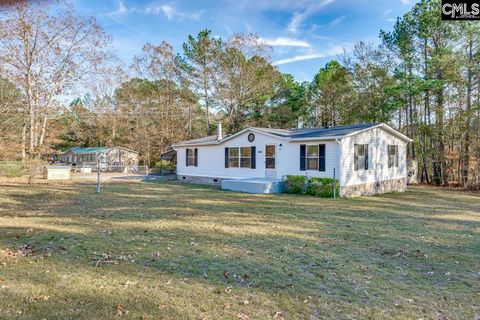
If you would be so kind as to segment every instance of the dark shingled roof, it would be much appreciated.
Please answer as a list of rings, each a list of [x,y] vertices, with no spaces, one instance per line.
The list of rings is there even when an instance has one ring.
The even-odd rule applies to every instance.
[[[374,127],[378,125],[378,123],[369,123],[365,124],[359,124],[339,126],[320,128],[302,129],[294,131],[288,136],[293,139],[300,138],[321,138],[341,136],[347,135],[355,132]]]
[[[338,126],[301,129],[288,129],[290,130],[282,129],[260,128],[255,127],[247,129],[255,130],[274,135],[282,138],[297,139],[304,139],[313,138],[326,139],[336,137],[341,137],[360,131],[382,125],[381,123],[368,123],[364,124],[358,124]],[[213,135],[207,137],[196,139],[179,142],[177,145],[186,145],[209,144],[215,144],[222,143],[228,136],[224,137],[221,141],[217,141],[217,135]]]
[[[217,141],[217,135],[212,135],[206,137],[188,140],[179,142],[178,144],[185,145],[205,144],[208,143]]]

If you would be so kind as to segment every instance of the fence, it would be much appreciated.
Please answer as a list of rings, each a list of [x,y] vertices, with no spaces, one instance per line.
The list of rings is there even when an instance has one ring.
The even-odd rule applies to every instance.
[[[149,174],[149,170],[148,166],[130,165],[127,166],[123,165],[113,165],[102,164],[98,165],[86,165],[75,167],[74,165],[72,168],[72,179],[82,182],[92,181],[96,181],[100,172],[100,178],[102,182],[125,181],[142,179]]]
[[[43,161],[31,161],[27,163],[23,163],[19,161],[4,161],[0,163],[0,179],[15,182],[42,182],[47,180],[46,171],[64,168],[70,168],[70,174],[67,180],[74,182],[96,182],[98,175],[98,171],[100,171],[100,178],[102,182],[128,181],[144,179],[150,172],[148,166],[130,165],[108,165],[104,163],[98,165],[94,163],[81,165],[82,166],[51,165]]]

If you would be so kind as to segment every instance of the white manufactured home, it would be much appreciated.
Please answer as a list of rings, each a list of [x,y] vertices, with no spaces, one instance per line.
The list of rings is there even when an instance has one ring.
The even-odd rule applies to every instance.
[[[269,181],[280,181],[285,175],[305,175],[309,177],[329,177],[339,179],[341,196],[369,195],[394,191],[405,191],[407,187],[407,169],[406,146],[412,140],[384,123],[372,123],[320,128],[290,130],[250,127],[232,135],[223,137],[220,126],[217,135],[176,143],[173,147],[177,152],[177,175],[180,180],[194,182],[222,184],[225,188],[249,192],[272,192],[276,189],[268,188],[259,190],[254,186]]]

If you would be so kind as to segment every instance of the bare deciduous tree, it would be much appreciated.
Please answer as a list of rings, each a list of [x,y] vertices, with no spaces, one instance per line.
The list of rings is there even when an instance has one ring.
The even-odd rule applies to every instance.
[[[70,4],[32,3],[25,0],[9,8],[0,20],[0,63],[4,68],[3,72],[5,77],[14,83],[24,97],[23,109],[27,117],[25,139],[22,144],[25,150],[22,155],[31,159],[40,157],[44,149],[45,138],[47,133],[49,117],[53,116],[58,110],[60,100],[71,94],[79,87],[80,81],[93,71],[108,56],[103,50],[107,45],[109,38],[93,18],[83,18],[75,15]]]

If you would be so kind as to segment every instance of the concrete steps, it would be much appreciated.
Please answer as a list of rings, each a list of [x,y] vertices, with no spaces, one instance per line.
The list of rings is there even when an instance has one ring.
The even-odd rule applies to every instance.
[[[242,179],[222,180],[222,189],[226,190],[242,192],[249,193],[280,193],[284,191],[284,186],[283,181],[276,179],[251,178],[249,179]]]

